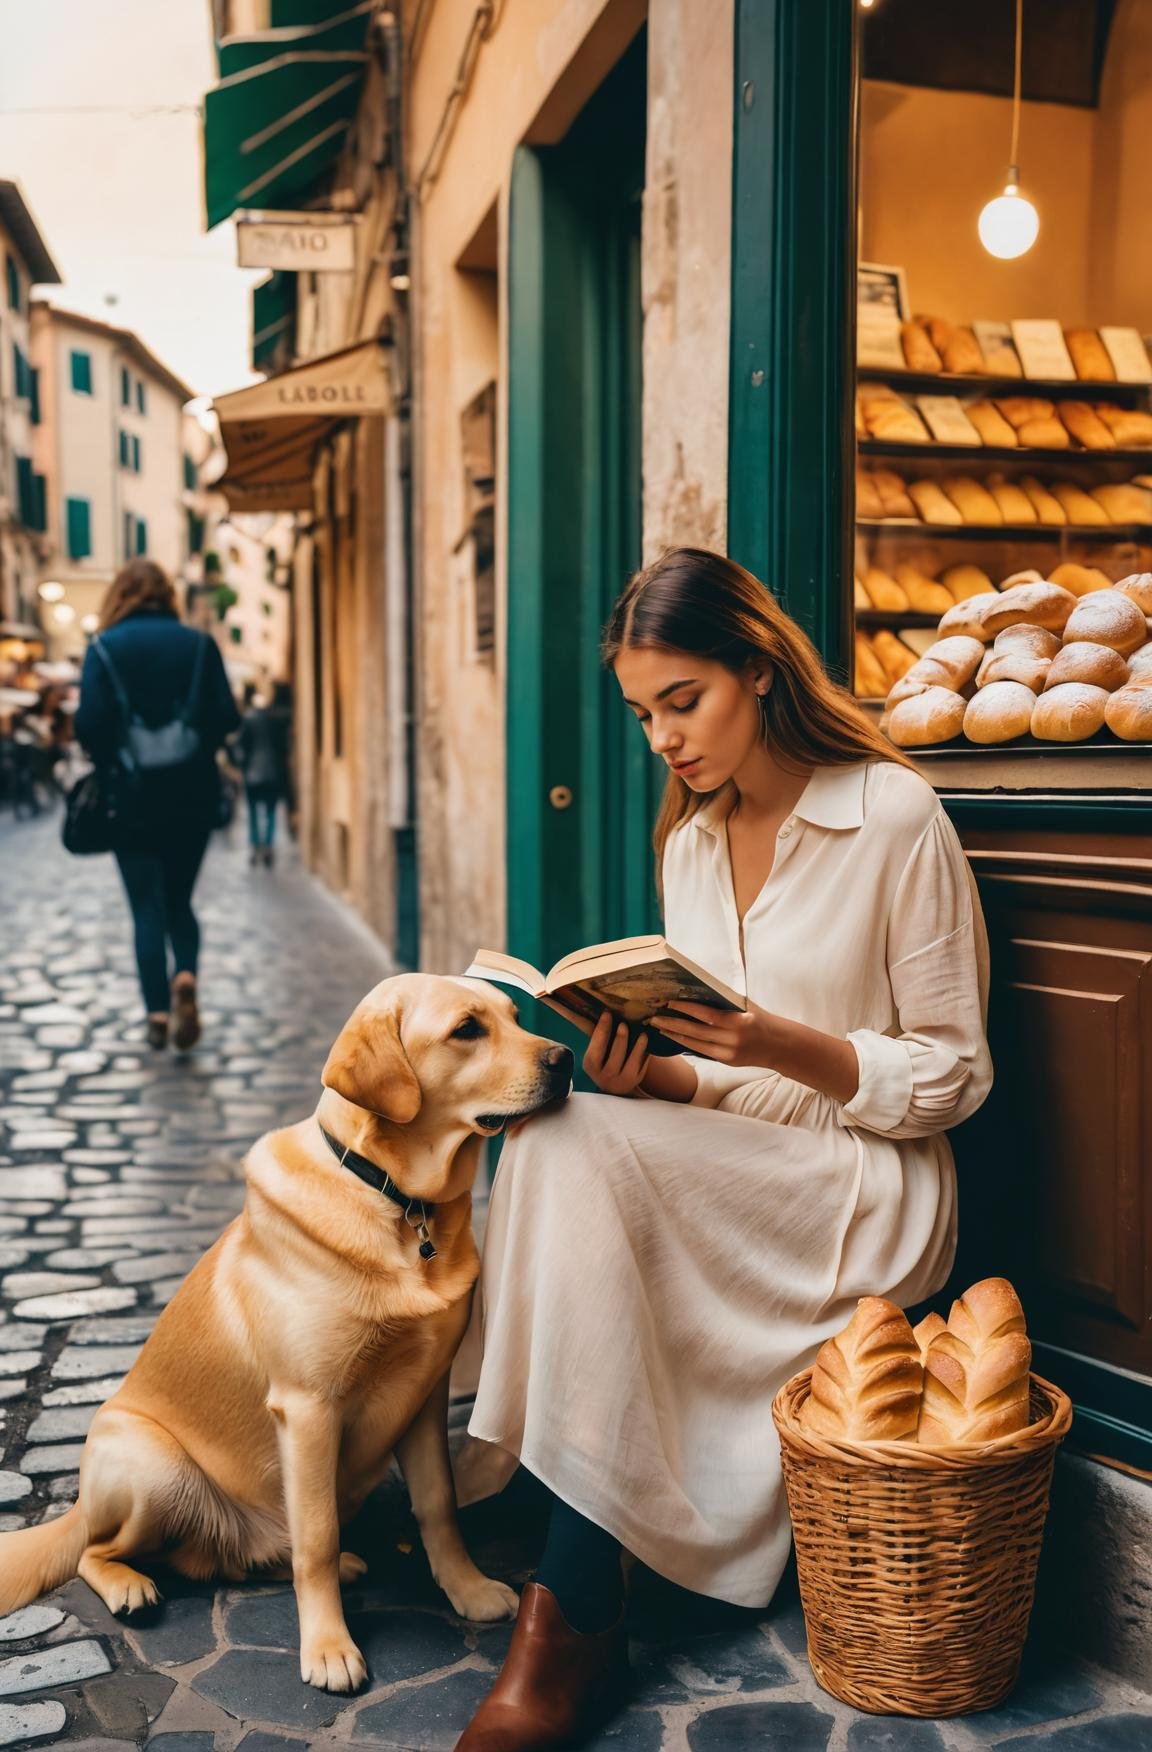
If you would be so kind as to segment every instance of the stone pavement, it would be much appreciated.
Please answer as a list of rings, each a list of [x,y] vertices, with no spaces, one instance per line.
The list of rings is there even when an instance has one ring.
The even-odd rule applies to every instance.
[[[52,820],[15,825],[0,821],[0,1276],[0,1529],[56,1515],[74,1497],[81,1444],[94,1408],[114,1389],[177,1283],[241,1204],[240,1159],[256,1134],[308,1112],[330,1041],[360,995],[389,968],[381,947],[288,860],[273,873],[249,872],[240,847],[214,846],[198,890],[205,938],[206,1041],[184,1061],[145,1049],[124,909],[109,859],[68,860]],[[292,1747],[449,1748],[496,1672],[511,1629],[461,1624],[431,1581],[397,1480],[379,1491],[344,1543],[371,1563],[366,1581],[348,1592],[349,1622],[370,1663],[371,1683],[354,1699],[323,1695],[298,1680],[295,1605],[287,1586],[203,1587],[162,1575],[163,1606],[126,1624],[115,1620],[79,1580],[0,1623],[0,1745],[61,1746],[93,1752],[147,1745],[164,1752],[265,1752]],[[1152,1746],[1152,1703],[1100,1672],[1037,1648],[1015,1695],[1001,1710],[960,1721],[927,1723],[861,1716],[818,1691],[806,1663],[802,1618],[791,1579],[766,1614],[739,1611],[691,1598],[638,1571],[630,1610],[638,1681],[630,1710],[595,1743],[604,1752],[712,1752],[756,1745],[788,1752],[937,1752],[994,1747],[1109,1752]],[[465,1513],[465,1534],[481,1565],[519,1585],[530,1573],[542,1535],[540,1491],[521,1473],[501,1499]],[[462,1432],[467,1407],[456,1406],[452,1423]]]

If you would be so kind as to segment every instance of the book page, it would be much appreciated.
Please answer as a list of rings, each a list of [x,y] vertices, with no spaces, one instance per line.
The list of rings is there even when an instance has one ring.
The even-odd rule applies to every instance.
[[[564,986],[558,994],[567,1002],[571,991],[587,993],[603,1006],[630,1023],[645,1024],[658,1011],[677,1001],[692,1002],[716,1008],[735,1008],[710,986],[688,972],[674,960],[665,958],[637,968],[619,970],[583,979],[574,987]]]

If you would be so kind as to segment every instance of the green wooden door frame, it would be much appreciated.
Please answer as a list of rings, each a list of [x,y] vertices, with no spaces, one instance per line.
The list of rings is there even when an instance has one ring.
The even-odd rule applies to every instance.
[[[852,518],[855,444],[853,416],[856,246],[857,0],[735,0],[733,180],[728,495],[728,552],[766,582],[813,639],[833,674],[850,677]]]

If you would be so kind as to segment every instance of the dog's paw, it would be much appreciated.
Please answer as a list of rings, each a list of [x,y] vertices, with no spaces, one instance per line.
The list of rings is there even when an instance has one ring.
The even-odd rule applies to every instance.
[[[477,1571],[474,1576],[445,1588],[453,1609],[460,1617],[473,1622],[491,1622],[515,1618],[519,1605],[519,1597],[512,1588]]]
[[[361,1653],[349,1637],[345,1636],[319,1639],[301,1648],[300,1669],[303,1681],[323,1690],[339,1693],[349,1693],[357,1690],[367,1677],[367,1668]]]
[[[341,1552],[339,1558],[339,1580],[342,1586],[354,1583],[367,1573],[368,1565],[363,1559],[353,1553]]]
[[[138,1574],[129,1579],[118,1579],[110,1584],[104,1596],[106,1605],[114,1615],[127,1616],[157,1605],[162,1597],[154,1583],[145,1576]]]

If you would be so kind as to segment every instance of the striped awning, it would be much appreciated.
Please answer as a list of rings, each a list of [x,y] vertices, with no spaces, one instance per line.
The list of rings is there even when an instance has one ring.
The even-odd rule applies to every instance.
[[[216,46],[221,80],[206,94],[204,121],[205,208],[209,230],[239,208],[298,208],[311,200],[341,151],[359,103],[367,57],[366,38],[376,0],[298,0],[287,8],[282,1],[272,9],[273,27],[250,35],[222,38]]]

